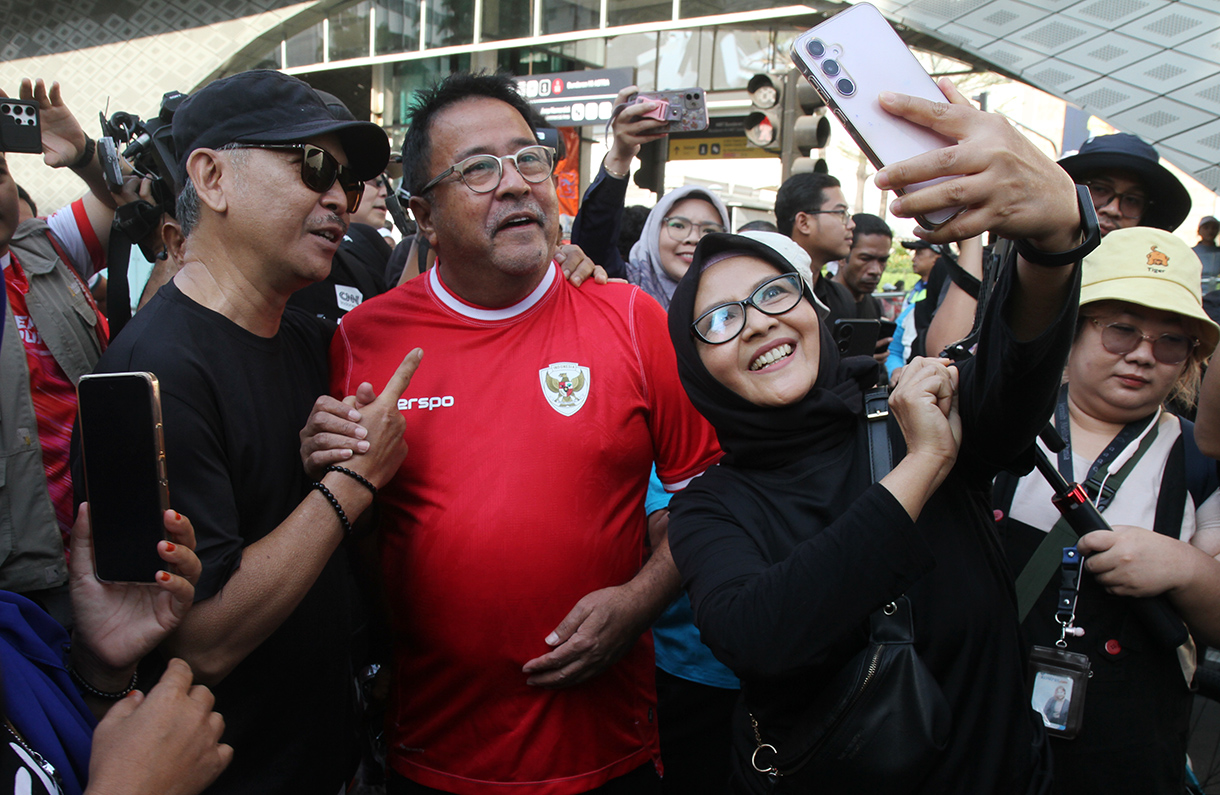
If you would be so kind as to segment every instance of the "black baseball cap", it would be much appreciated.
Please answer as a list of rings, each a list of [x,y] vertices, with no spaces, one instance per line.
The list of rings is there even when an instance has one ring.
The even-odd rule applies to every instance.
[[[1185,186],[1169,171],[1160,164],[1158,151],[1150,144],[1130,133],[1117,133],[1103,136],[1093,136],[1086,140],[1077,153],[1060,159],[1059,164],[1076,182],[1099,171],[1120,170],[1134,173],[1144,185],[1150,202],[1139,225],[1158,228],[1172,232],[1187,218],[1191,207],[1191,198]]]
[[[901,240],[901,246],[905,249],[912,251],[926,249],[931,249],[935,246],[931,243],[921,239],[917,239],[912,241]]]
[[[387,134],[373,122],[337,119],[317,92],[302,80],[273,70],[252,70],[214,81],[191,95],[176,111],[173,121],[173,135],[179,166],[185,174],[185,163],[190,153],[199,148],[218,148],[231,143],[295,143],[332,132],[339,137],[356,178],[364,180],[373,179],[385,169],[391,153]]]

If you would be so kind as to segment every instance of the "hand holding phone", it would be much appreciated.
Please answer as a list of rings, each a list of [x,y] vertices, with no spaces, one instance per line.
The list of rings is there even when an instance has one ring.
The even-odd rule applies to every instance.
[[[653,130],[654,133],[692,132],[706,130],[709,124],[704,91],[697,87],[657,92],[642,92],[633,96],[627,100],[628,107],[648,99],[658,106],[641,116],[665,122],[667,126]]]
[[[77,386],[80,446],[91,524],[95,569],[98,579],[108,582],[155,582],[158,571],[164,568],[157,546],[164,537],[164,513],[170,508],[158,384],[154,374],[142,372],[84,375]]]

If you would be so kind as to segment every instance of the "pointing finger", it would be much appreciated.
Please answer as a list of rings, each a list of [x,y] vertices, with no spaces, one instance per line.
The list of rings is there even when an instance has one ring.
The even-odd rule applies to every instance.
[[[387,400],[395,405],[409,384],[414,373],[418,367],[423,355],[422,349],[416,348],[409,353],[404,359],[390,379],[382,393],[378,396],[378,400]]]

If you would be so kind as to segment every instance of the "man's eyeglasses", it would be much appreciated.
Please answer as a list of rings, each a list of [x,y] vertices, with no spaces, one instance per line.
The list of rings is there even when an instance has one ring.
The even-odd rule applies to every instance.
[[[1095,209],[1099,210],[1109,204],[1117,197],[1119,204],[1119,211],[1122,216],[1129,219],[1138,220],[1143,216],[1152,201],[1144,194],[1130,193],[1118,194],[1113,185],[1103,182],[1089,181],[1084,184],[1089,190]]]
[[[1167,333],[1155,337],[1144,334],[1141,329],[1125,323],[1117,322],[1106,324],[1096,318],[1088,318],[1101,329],[1103,347],[1112,354],[1125,355],[1136,349],[1145,340],[1151,341],[1154,359],[1164,364],[1174,365],[1183,362],[1199,344],[1198,340],[1183,334]]]
[[[821,210],[803,211],[808,215],[816,215],[825,214],[837,216],[842,223],[846,226],[850,216],[849,210],[845,208],[838,208],[840,209],[826,210]]]
[[[503,175],[503,160],[512,161],[524,181],[534,184],[541,183],[551,177],[554,167],[554,151],[550,146],[532,145],[524,148],[513,154],[500,157],[489,154],[478,154],[459,161],[431,180],[420,190],[419,195],[424,194],[451,174],[456,173],[467,188],[476,193],[482,194],[494,191],[500,183]]]
[[[360,205],[364,188],[364,182],[357,179],[349,166],[341,165],[336,158],[320,146],[304,143],[278,144],[254,144],[240,143],[230,145],[227,149],[261,149],[274,151],[301,152],[300,176],[303,183],[312,190],[319,193],[325,193],[338,181],[347,199],[347,213],[354,213]]]
[[[716,345],[727,343],[739,335],[745,326],[746,307],[752,306],[764,314],[774,316],[783,314],[795,308],[803,296],[803,282],[800,274],[784,274],[764,282],[745,300],[725,303],[711,308],[692,323],[691,328],[700,339],[709,344]]]
[[[723,225],[713,222],[693,222],[689,219],[679,216],[670,216],[662,219],[662,226],[673,241],[682,242],[688,238],[692,227],[696,230],[697,239],[701,239],[709,233],[723,233],[727,230]]]

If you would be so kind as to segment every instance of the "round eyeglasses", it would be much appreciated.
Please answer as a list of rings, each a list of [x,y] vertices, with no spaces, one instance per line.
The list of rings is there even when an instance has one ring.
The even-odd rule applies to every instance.
[[[274,151],[301,152],[300,175],[302,182],[309,188],[318,193],[325,193],[338,181],[347,201],[347,213],[354,213],[360,205],[364,189],[364,182],[357,179],[349,166],[341,165],[336,158],[320,146],[303,143],[281,144],[252,144],[242,143],[228,145],[227,149],[261,149]]]
[[[1096,318],[1089,318],[1091,322],[1100,328],[1102,345],[1110,354],[1125,355],[1136,349],[1144,340],[1151,341],[1154,358],[1160,363],[1173,365],[1182,363],[1200,343],[1197,339],[1183,334],[1167,333],[1155,337],[1144,334],[1141,329],[1125,323],[1117,322],[1106,324]]]
[[[1119,194],[1110,183],[1090,181],[1085,184],[1088,189],[1095,208],[1099,210],[1118,198],[1119,211],[1122,216],[1129,219],[1138,220],[1142,218],[1148,207],[1152,202],[1148,197],[1142,194],[1128,193]]]
[[[701,239],[709,233],[723,233],[727,230],[723,225],[713,222],[694,222],[687,218],[679,216],[669,216],[662,219],[662,226],[670,238],[676,242],[683,242],[689,238],[692,228],[696,230],[696,239]]]
[[[746,308],[750,306],[767,315],[775,316],[783,314],[795,308],[803,296],[803,280],[799,274],[784,274],[763,282],[746,300],[723,303],[703,313],[691,325],[692,331],[705,343],[715,345],[727,343],[740,334],[746,323]]]
[[[494,191],[500,183],[503,175],[503,160],[512,161],[524,181],[534,184],[541,183],[552,176],[554,168],[554,149],[540,144],[526,147],[513,154],[500,157],[489,154],[478,154],[464,159],[453,165],[427,183],[418,194],[424,194],[450,175],[456,173],[467,188],[476,193],[482,194]]]

